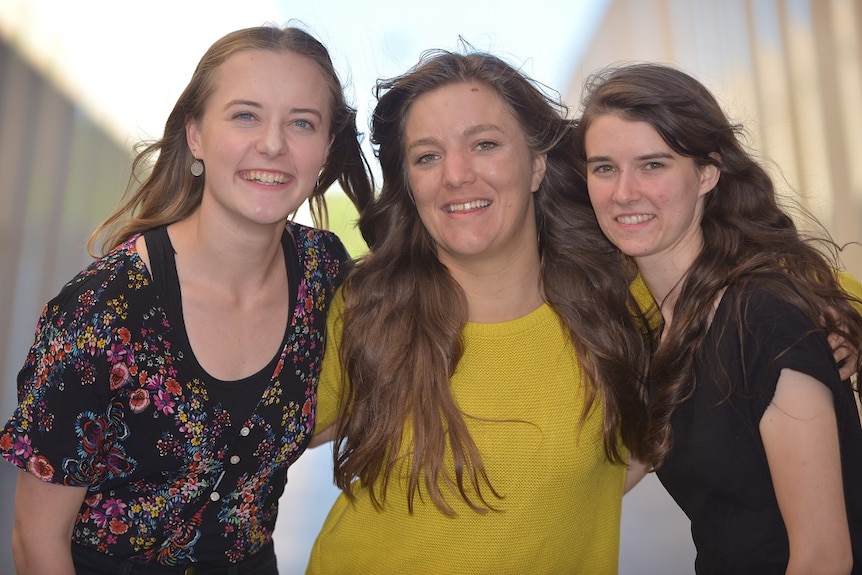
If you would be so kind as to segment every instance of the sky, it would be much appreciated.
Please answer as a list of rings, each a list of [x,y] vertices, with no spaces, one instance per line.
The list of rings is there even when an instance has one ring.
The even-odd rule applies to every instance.
[[[121,145],[130,146],[140,140],[160,137],[167,116],[203,53],[217,38],[234,29],[270,23],[282,25],[296,19],[327,46],[347,91],[348,98],[359,111],[360,131],[367,131],[368,115],[373,105],[372,88],[376,79],[400,74],[417,62],[423,51],[432,48],[457,49],[459,36],[478,49],[492,51],[557,92],[566,92],[567,76],[590,37],[591,30],[602,16],[608,0],[530,0],[510,3],[473,0],[437,0],[433,2],[407,3],[400,0],[153,0],[131,3],[103,0],[78,0],[69,3],[52,0],[0,0],[0,32],[57,82],[96,121],[116,137]]]

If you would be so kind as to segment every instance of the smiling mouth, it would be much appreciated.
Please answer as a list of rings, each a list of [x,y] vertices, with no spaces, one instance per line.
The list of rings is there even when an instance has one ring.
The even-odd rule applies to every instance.
[[[471,210],[484,208],[490,205],[491,202],[487,200],[475,200],[469,202],[458,204],[453,204],[447,205],[445,209],[447,213],[452,213],[463,212]]]
[[[278,185],[286,183],[289,179],[283,174],[279,174],[270,172],[256,171],[249,171],[241,174],[242,178],[247,181],[265,184],[266,185]]]
[[[643,214],[634,215],[618,216],[616,219],[619,223],[624,224],[636,224],[651,220],[655,218],[655,215]]]

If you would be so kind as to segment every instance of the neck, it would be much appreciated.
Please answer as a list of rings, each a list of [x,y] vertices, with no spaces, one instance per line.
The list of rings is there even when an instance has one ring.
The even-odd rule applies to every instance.
[[[638,267],[644,281],[660,308],[666,327],[670,325],[674,308],[679,295],[679,291],[688,268],[677,265],[672,259],[661,262],[645,262],[641,259],[636,259]]]
[[[496,265],[475,265],[445,262],[454,278],[464,291],[469,308],[468,320],[472,322],[485,323],[497,323],[522,317],[540,307],[544,301],[544,297],[541,284],[541,265],[537,248],[532,255],[516,257]]]
[[[237,293],[256,290],[270,278],[273,273],[283,273],[283,255],[281,249],[282,226],[249,230],[238,229],[202,218],[199,211],[186,218],[169,226],[168,230],[175,249],[178,269],[187,277],[206,282],[215,287]]]
[[[638,257],[633,257],[636,263],[645,283],[660,307],[665,324],[665,330],[670,325],[674,308],[679,295],[679,291],[686,276],[703,248],[703,239],[701,231],[698,227],[694,232],[688,234],[671,248],[656,254]]]

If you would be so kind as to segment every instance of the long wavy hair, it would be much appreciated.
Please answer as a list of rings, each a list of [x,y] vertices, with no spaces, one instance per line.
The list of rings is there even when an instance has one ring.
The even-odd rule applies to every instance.
[[[190,173],[190,166],[194,159],[187,143],[185,127],[189,120],[200,120],[214,88],[218,69],[230,56],[245,50],[289,51],[308,58],[318,66],[329,86],[331,119],[330,134],[334,137],[326,163],[309,200],[314,225],[326,225],[327,215],[324,193],[336,181],[358,209],[364,208],[373,196],[373,180],[367,160],[360,147],[360,137],[356,125],[356,110],[346,103],[342,86],[325,46],[304,30],[294,27],[261,26],[234,31],[217,40],[206,52],[197,66],[189,83],[180,96],[167,120],[162,138],[152,143],[144,142],[138,145],[128,186],[120,203],[92,234],[88,242],[88,251],[94,255],[108,251],[134,234],[182,220],[196,210],[201,203],[206,175],[195,177]]]
[[[462,332],[469,314],[464,292],[438,258],[435,244],[421,222],[411,198],[404,136],[406,119],[416,99],[441,87],[462,82],[479,82],[495,90],[519,122],[532,154],[547,154],[545,178],[534,195],[541,264],[541,280],[545,297],[568,331],[585,375],[588,402],[584,413],[572,413],[573,418],[585,417],[598,398],[604,415],[604,445],[609,458],[621,462],[620,431],[625,441],[641,435],[645,412],[636,396],[638,368],[625,361],[644,345],[635,328],[607,321],[608,313],[632,317],[627,299],[629,280],[620,270],[621,258],[599,229],[572,155],[573,124],[563,106],[511,65],[488,53],[431,51],[413,68],[397,78],[379,81],[371,135],[384,177],[380,195],[360,214],[359,227],[371,250],[346,281],[341,354],[346,390],[334,455],[336,483],[352,498],[353,480],[368,488],[374,505],[382,505],[392,474],[406,464],[408,505],[412,511],[416,491],[423,491],[443,513],[454,513],[444,499],[444,490],[454,494],[479,513],[493,508],[488,492],[497,497],[465,422],[465,417],[451,394],[450,380],[462,356]],[[454,476],[443,464],[448,452],[454,460]]]
[[[716,165],[721,172],[717,186],[706,195],[702,221],[703,249],[683,279],[673,311],[674,320],[652,356],[650,366],[651,405],[646,448],[655,467],[660,466],[672,446],[671,418],[676,408],[694,391],[694,363],[703,350],[714,303],[729,285],[758,285],[793,305],[828,332],[840,334],[857,350],[862,342],[862,319],[850,303],[860,303],[841,288],[835,277],[840,249],[813,217],[800,208],[792,212],[807,222],[812,231],[804,234],[797,227],[789,212],[781,207],[772,178],[743,144],[745,133],[740,125],[731,123],[710,91],[693,77],[673,67],[650,63],[639,63],[606,70],[588,78],[576,142],[579,161],[586,161],[585,135],[594,119],[609,114],[650,124],[676,153],[693,159],[697,165]],[[743,317],[741,296],[731,301],[734,317]],[[664,326],[659,323],[654,333],[656,341]]]

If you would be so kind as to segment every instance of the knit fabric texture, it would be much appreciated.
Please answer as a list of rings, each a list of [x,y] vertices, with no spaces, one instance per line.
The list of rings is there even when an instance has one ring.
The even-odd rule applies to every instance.
[[[497,324],[467,323],[463,334],[464,354],[450,383],[499,499],[486,490],[482,493],[495,509],[481,514],[472,510],[454,494],[446,491],[447,500],[457,513],[454,517],[442,513],[421,490],[411,515],[407,509],[406,476],[403,472],[391,480],[382,510],[374,509],[367,490],[357,486],[353,503],[342,494],[332,509],[315,544],[307,574],[367,573],[547,574],[574,573],[617,574],[621,505],[626,467],[608,462],[604,453],[601,432],[602,411],[597,401],[582,425],[584,383],[574,351],[556,313],[546,304],[522,318]],[[328,345],[318,391],[318,431],[332,424],[337,416],[341,369],[337,352],[343,299],[337,293],[328,321]]]

